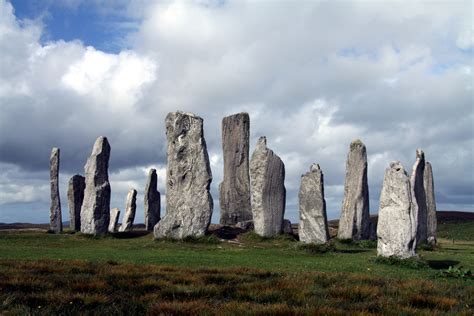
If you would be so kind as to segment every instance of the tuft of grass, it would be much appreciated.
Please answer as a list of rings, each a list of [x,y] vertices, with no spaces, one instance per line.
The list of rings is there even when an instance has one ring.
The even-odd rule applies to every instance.
[[[469,269],[466,269],[461,266],[457,267],[450,266],[448,269],[439,271],[436,275],[436,277],[453,278],[468,280],[473,280],[474,278],[474,277],[472,273]]]
[[[360,247],[358,248],[372,249],[376,249],[377,247],[377,241],[375,240],[362,240],[344,239],[336,239],[336,242],[342,245],[353,246]]]
[[[428,268],[429,267],[426,261],[423,260],[418,257],[414,257],[405,259],[401,259],[393,256],[389,257],[385,257],[379,256],[374,259],[375,263],[388,265],[392,265],[404,267],[412,269],[416,269],[416,270]]]
[[[303,250],[308,253],[313,254],[321,254],[329,252],[335,252],[336,248],[333,242],[328,242],[323,244],[309,243],[307,244],[303,243],[299,243],[296,245],[296,249]]]
[[[156,241],[158,241],[164,243],[171,243],[192,244],[218,244],[221,242],[217,236],[209,234],[209,235],[202,236],[198,237],[188,236],[181,240],[177,239],[169,238],[161,238]]]

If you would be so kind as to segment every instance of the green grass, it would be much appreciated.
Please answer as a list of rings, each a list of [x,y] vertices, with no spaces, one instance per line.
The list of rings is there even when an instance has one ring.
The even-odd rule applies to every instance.
[[[437,231],[438,238],[461,240],[474,241],[474,222],[446,222],[438,224],[438,233]]]

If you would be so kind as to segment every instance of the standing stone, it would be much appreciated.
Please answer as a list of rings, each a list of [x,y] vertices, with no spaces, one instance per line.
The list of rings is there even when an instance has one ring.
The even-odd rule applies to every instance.
[[[432,167],[430,163],[426,162],[425,166],[424,177],[424,186],[426,199],[427,215],[427,241],[432,244],[436,244],[437,236],[437,228],[436,205],[434,191],[434,183],[433,178]]]
[[[81,210],[81,232],[85,234],[102,235],[107,234],[110,218],[110,198],[111,190],[108,178],[108,167],[111,149],[106,137],[102,136],[96,140],[92,150],[91,156],[89,157],[85,166],[85,184],[86,182],[83,204]]]
[[[284,219],[282,225],[282,233],[285,234],[293,235],[293,230],[291,221],[287,219]]]
[[[281,159],[271,150],[266,147],[266,137],[260,137],[251,159],[250,166],[251,188],[252,192],[251,197],[251,204],[254,223],[254,230],[259,236],[270,237],[281,234],[285,208],[286,196],[286,190],[284,185],[285,171],[284,165]]]
[[[153,229],[155,238],[167,237],[177,239],[181,239],[189,236],[196,237],[203,236],[207,232],[211,219],[213,207],[213,201],[210,191],[212,176],[203,129],[203,119],[191,113],[176,112],[168,114],[165,121],[168,144],[167,152],[168,156],[166,204],[166,214]]]
[[[380,200],[380,205],[377,229],[377,236],[378,240],[377,247],[377,254],[380,256],[389,257],[394,256],[403,259],[415,256],[416,230],[416,215],[413,208],[410,180],[406,172],[400,162],[392,162],[385,172],[384,180]]]
[[[59,233],[63,231],[62,222],[61,205],[59,191],[59,186],[58,179],[59,175],[60,155],[60,149],[55,147],[52,150],[50,158],[50,178],[51,196],[50,219],[50,230],[56,233]]]
[[[326,211],[326,204],[324,196],[324,180],[322,171],[318,164],[314,164],[310,167],[310,171],[301,176],[301,184],[299,194],[299,204],[300,218],[298,231],[300,241],[306,243],[325,243],[330,239]]]
[[[153,231],[154,226],[157,224],[160,219],[160,211],[161,207],[160,194],[157,188],[157,176],[156,169],[152,169],[149,170],[147,183],[145,189],[144,199],[145,225],[145,229],[148,231]]]
[[[249,131],[250,121],[248,113],[240,113],[225,117],[222,121],[222,141],[223,151],[224,173],[223,182],[219,185],[220,197],[220,208],[221,212],[220,225],[234,225],[240,222],[252,219],[250,200],[249,152]]]
[[[68,193],[67,191],[70,220],[69,224],[70,230],[76,231],[80,231],[81,224],[81,220],[80,216],[81,208],[83,203],[85,186],[85,178],[78,174],[71,177],[68,183]]]
[[[110,212],[110,221],[109,223],[108,232],[113,233],[117,232],[118,227],[118,223],[120,215],[120,210],[117,208],[113,208]]]
[[[122,232],[131,231],[133,228],[133,224],[136,212],[136,201],[137,191],[134,189],[130,189],[130,190],[127,195],[126,203],[125,212],[121,227],[120,227],[119,231]]]
[[[416,244],[418,245],[427,241],[427,212],[426,197],[424,185],[424,179],[425,161],[424,152],[420,149],[416,149],[416,160],[412,170],[411,180],[412,196],[413,208],[415,212],[417,220],[417,237]]]
[[[346,172],[344,192],[344,200],[342,206],[341,215],[339,223],[338,239],[352,239],[356,240],[367,239],[370,237],[369,217],[369,192],[367,178],[367,155],[365,145],[359,140],[355,140],[350,145],[350,150],[347,157],[346,166]]]

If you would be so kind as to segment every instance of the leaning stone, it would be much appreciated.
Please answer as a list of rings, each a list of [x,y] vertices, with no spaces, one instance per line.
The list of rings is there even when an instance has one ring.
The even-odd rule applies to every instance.
[[[220,225],[233,225],[238,222],[252,220],[252,215],[250,201],[249,153],[249,131],[250,121],[248,113],[241,113],[225,117],[222,121],[222,143],[223,151],[224,173],[223,182],[219,185],[220,197],[220,208],[221,212]]]
[[[426,197],[424,185],[424,181],[425,159],[423,151],[420,149],[416,149],[416,160],[412,170],[411,180],[412,196],[413,208],[415,212],[417,220],[417,239],[416,241],[417,245],[427,242],[427,212]]]
[[[301,184],[299,194],[299,206],[300,216],[298,232],[300,241],[304,243],[325,243],[330,239],[326,211],[326,204],[324,196],[324,180],[322,171],[318,164],[314,164],[310,167],[310,171],[301,176]]]
[[[235,226],[235,227],[240,228],[247,231],[255,229],[254,228],[253,220],[247,220],[249,221],[244,221],[236,223]]]
[[[70,229],[74,231],[80,231],[81,224],[81,220],[80,216],[81,208],[83,203],[85,186],[85,177],[77,174],[71,177],[68,183],[68,190],[67,194],[68,198],[69,214],[70,219],[69,224]]]
[[[203,129],[203,119],[193,114],[180,112],[168,113],[165,121],[168,144],[167,152],[168,156],[167,177],[166,208],[166,214],[154,228],[154,238],[161,238],[165,237],[177,239],[182,239],[189,236],[196,237],[205,235],[210,224],[213,207],[213,200],[209,190],[212,179],[212,175],[209,163],[209,159]]]
[[[437,225],[436,206],[434,190],[434,185],[432,167],[430,163],[426,162],[425,166],[424,177],[424,186],[426,199],[427,215],[427,236],[428,242],[432,244],[436,244],[437,238]]]
[[[137,191],[134,189],[130,189],[130,190],[127,195],[125,212],[121,227],[120,227],[119,231],[122,232],[130,231],[132,230],[136,212],[136,201]]]
[[[83,204],[81,210],[81,232],[85,234],[99,235],[103,235],[107,233],[110,219],[110,196],[111,192],[110,185],[108,178],[108,167],[111,148],[106,137],[101,136],[96,140],[90,157],[89,157],[85,166],[85,184],[86,182]]]
[[[118,228],[118,223],[120,215],[120,210],[117,208],[113,208],[110,212],[110,220],[108,230],[108,232],[113,233],[117,232]]]
[[[56,233],[60,233],[63,229],[62,224],[61,201],[60,200],[58,179],[59,175],[60,155],[60,148],[53,148],[51,153],[50,160],[50,180],[51,196],[50,219],[50,230]]]
[[[390,257],[392,256],[404,259],[415,256],[416,230],[416,215],[413,208],[410,179],[400,162],[392,162],[385,172],[382,190],[380,198],[380,205],[377,229],[377,236],[378,240],[377,247],[377,253],[379,256]]]
[[[290,220],[286,219],[283,220],[282,229],[282,233],[284,234],[288,234],[292,235],[293,233],[292,225]]]
[[[346,172],[344,192],[344,197],[339,224],[338,239],[353,239],[355,240],[368,239],[370,235],[369,224],[369,192],[367,178],[367,159],[366,146],[359,140],[355,140],[350,145],[350,150],[347,157],[346,166]]]
[[[156,169],[152,169],[149,170],[147,183],[145,189],[144,199],[145,225],[145,229],[148,231],[153,231],[154,226],[157,224],[160,219],[160,211],[161,207],[160,194],[157,188],[157,176]]]
[[[257,234],[264,237],[272,237],[281,234],[285,208],[286,196],[286,190],[284,185],[285,171],[284,165],[281,159],[271,150],[266,147],[266,137],[260,137],[250,163],[251,188],[252,192],[251,197],[251,204],[254,223],[254,229]]]

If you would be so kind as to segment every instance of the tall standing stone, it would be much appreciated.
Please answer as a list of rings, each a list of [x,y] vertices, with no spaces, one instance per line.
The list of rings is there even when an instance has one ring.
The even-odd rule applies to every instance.
[[[284,185],[285,171],[284,165],[281,159],[271,150],[266,147],[266,137],[260,137],[251,159],[250,166],[251,188],[251,204],[254,223],[254,230],[259,236],[269,237],[281,234],[284,215],[286,198],[286,190]]]
[[[205,235],[208,229],[211,219],[213,207],[213,201],[210,192],[212,177],[203,129],[203,119],[191,113],[175,112],[168,114],[165,121],[168,144],[167,152],[168,156],[166,204],[166,214],[153,229],[155,238],[167,237],[176,239],[180,239],[190,236],[197,237]]]
[[[436,206],[434,190],[434,185],[432,167],[430,163],[426,161],[425,165],[424,178],[424,186],[426,199],[427,215],[427,241],[432,244],[435,244],[437,239],[437,227]]]
[[[301,176],[301,184],[299,194],[299,204],[300,218],[298,231],[300,241],[307,243],[325,243],[330,239],[326,211],[326,204],[324,196],[324,180],[322,171],[318,164],[314,164],[310,167],[310,171]]]
[[[380,256],[389,257],[394,256],[403,259],[415,256],[416,236],[416,215],[413,208],[412,197],[412,192],[410,183],[410,179],[400,162],[392,162],[385,172],[382,190],[380,200],[380,205],[377,230],[377,236],[378,240],[377,247],[377,254]]]
[[[74,231],[80,231],[81,224],[81,220],[80,216],[81,208],[83,203],[85,186],[85,178],[78,174],[71,177],[68,183],[68,190],[67,194],[68,198],[69,214],[70,219],[69,224],[70,229]]]
[[[120,227],[119,231],[122,232],[130,231],[132,230],[136,212],[136,201],[137,191],[134,189],[130,189],[127,195],[126,203],[125,212],[121,227]]]
[[[350,150],[347,157],[346,166],[346,172],[344,192],[344,197],[339,224],[338,235],[338,239],[355,239],[353,240],[369,239],[370,235],[369,218],[369,192],[367,178],[367,155],[365,145],[359,140],[355,140],[350,145]]]
[[[81,232],[85,234],[102,235],[107,234],[110,218],[110,198],[111,190],[108,178],[108,167],[111,149],[106,137],[102,136],[96,140],[92,150],[91,156],[89,157],[85,166],[85,184],[86,182],[83,204],[81,210]]]
[[[157,224],[160,219],[160,211],[161,207],[160,194],[157,188],[157,176],[156,169],[152,169],[149,170],[147,183],[145,188],[144,201],[144,207],[145,229],[148,231],[153,231],[154,226]]]
[[[417,221],[417,245],[423,243],[427,241],[427,212],[426,197],[424,185],[424,179],[425,161],[424,152],[420,149],[416,149],[416,160],[413,167],[412,172],[411,178],[412,198],[414,206],[414,210],[416,215]]]
[[[108,230],[108,232],[113,233],[117,232],[118,228],[118,223],[120,215],[120,210],[117,208],[113,208],[110,212],[110,220]]]
[[[250,187],[249,164],[249,137],[250,121],[248,113],[239,113],[237,114],[225,117],[222,121],[222,143],[223,151],[224,173],[223,182],[219,185],[220,197],[220,209],[221,211],[220,224],[225,225],[234,225],[240,222],[252,219],[252,214],[250,202]]]
[[[52,150],[50,158],[50,180],[51,196],[50,219],[50,230],[56,233],[59,233],[63,231],[62,222],[61,205],[59,191],[59,185],[58,181],[59,176],[60,154],[60,149],[55,147]]]

